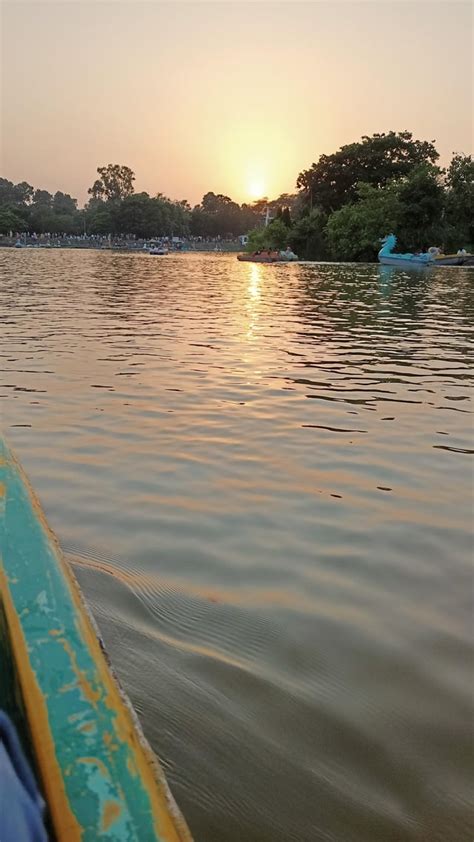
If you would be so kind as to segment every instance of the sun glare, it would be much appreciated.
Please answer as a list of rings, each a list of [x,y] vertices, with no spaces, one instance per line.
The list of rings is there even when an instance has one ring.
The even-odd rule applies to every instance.
[[[249,181],[247,190],[248,194],[251,199],[258,199],[262,198],[265,194],[265,187],[262,179],[255,178]]]

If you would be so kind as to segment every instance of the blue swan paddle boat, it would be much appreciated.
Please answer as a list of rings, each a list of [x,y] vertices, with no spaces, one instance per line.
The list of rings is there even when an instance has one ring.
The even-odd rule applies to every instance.
[[[390,234],[381,239],[383,245],[378,254],[378,259],[381,264],[385,265],[398,266],[402,268],[417,266],[415,267],[433,265],[434,261],[434,256],[428,252],[417,254],[410,253],[398,254],[392,253],[396,245],[397,239],[394,234]]]

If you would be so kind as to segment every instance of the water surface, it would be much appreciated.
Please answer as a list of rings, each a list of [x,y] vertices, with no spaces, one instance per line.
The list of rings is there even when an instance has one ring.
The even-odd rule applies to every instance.
[[[165,767],[172,789],[199,842],[471,842],[473,824],[470,809],[471,741],[472,431],[473,271],[451,268],[405,273],[389,267],[342,265],[270,266],[240,263],[228,255],[171,255],[165,258],[104,252],[1,250],[1,308],[0,388],[3,428],[28,472],[96,616],[114,664]]]

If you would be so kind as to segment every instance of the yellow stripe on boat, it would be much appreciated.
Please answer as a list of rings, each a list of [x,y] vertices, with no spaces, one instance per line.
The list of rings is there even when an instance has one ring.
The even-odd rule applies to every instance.
[[[4,442],[0,439],[0,580],[0,596],[7,623],[10,644],[42,786],[58,842],[94,842],[99,838],[108,842],[191,842],[189,831],[171,795],[159,764],[144,738],[130,703],[113,676],[107,662],[92,619],[83,601],[80,590],[21,468]]]

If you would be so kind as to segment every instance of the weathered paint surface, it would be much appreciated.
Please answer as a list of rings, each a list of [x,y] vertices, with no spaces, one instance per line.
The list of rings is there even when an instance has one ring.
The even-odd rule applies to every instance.
[[[58,840],[92,842],[99,838],[111,842],[190,842],[189,833],[171,797],[162,773],[138,729],[132,713],[111,674],[72,573],[62,557],[58,545],[22,472],[5,443],[0,438],[0,593],[9,628],[15,660],[45,794]]]

